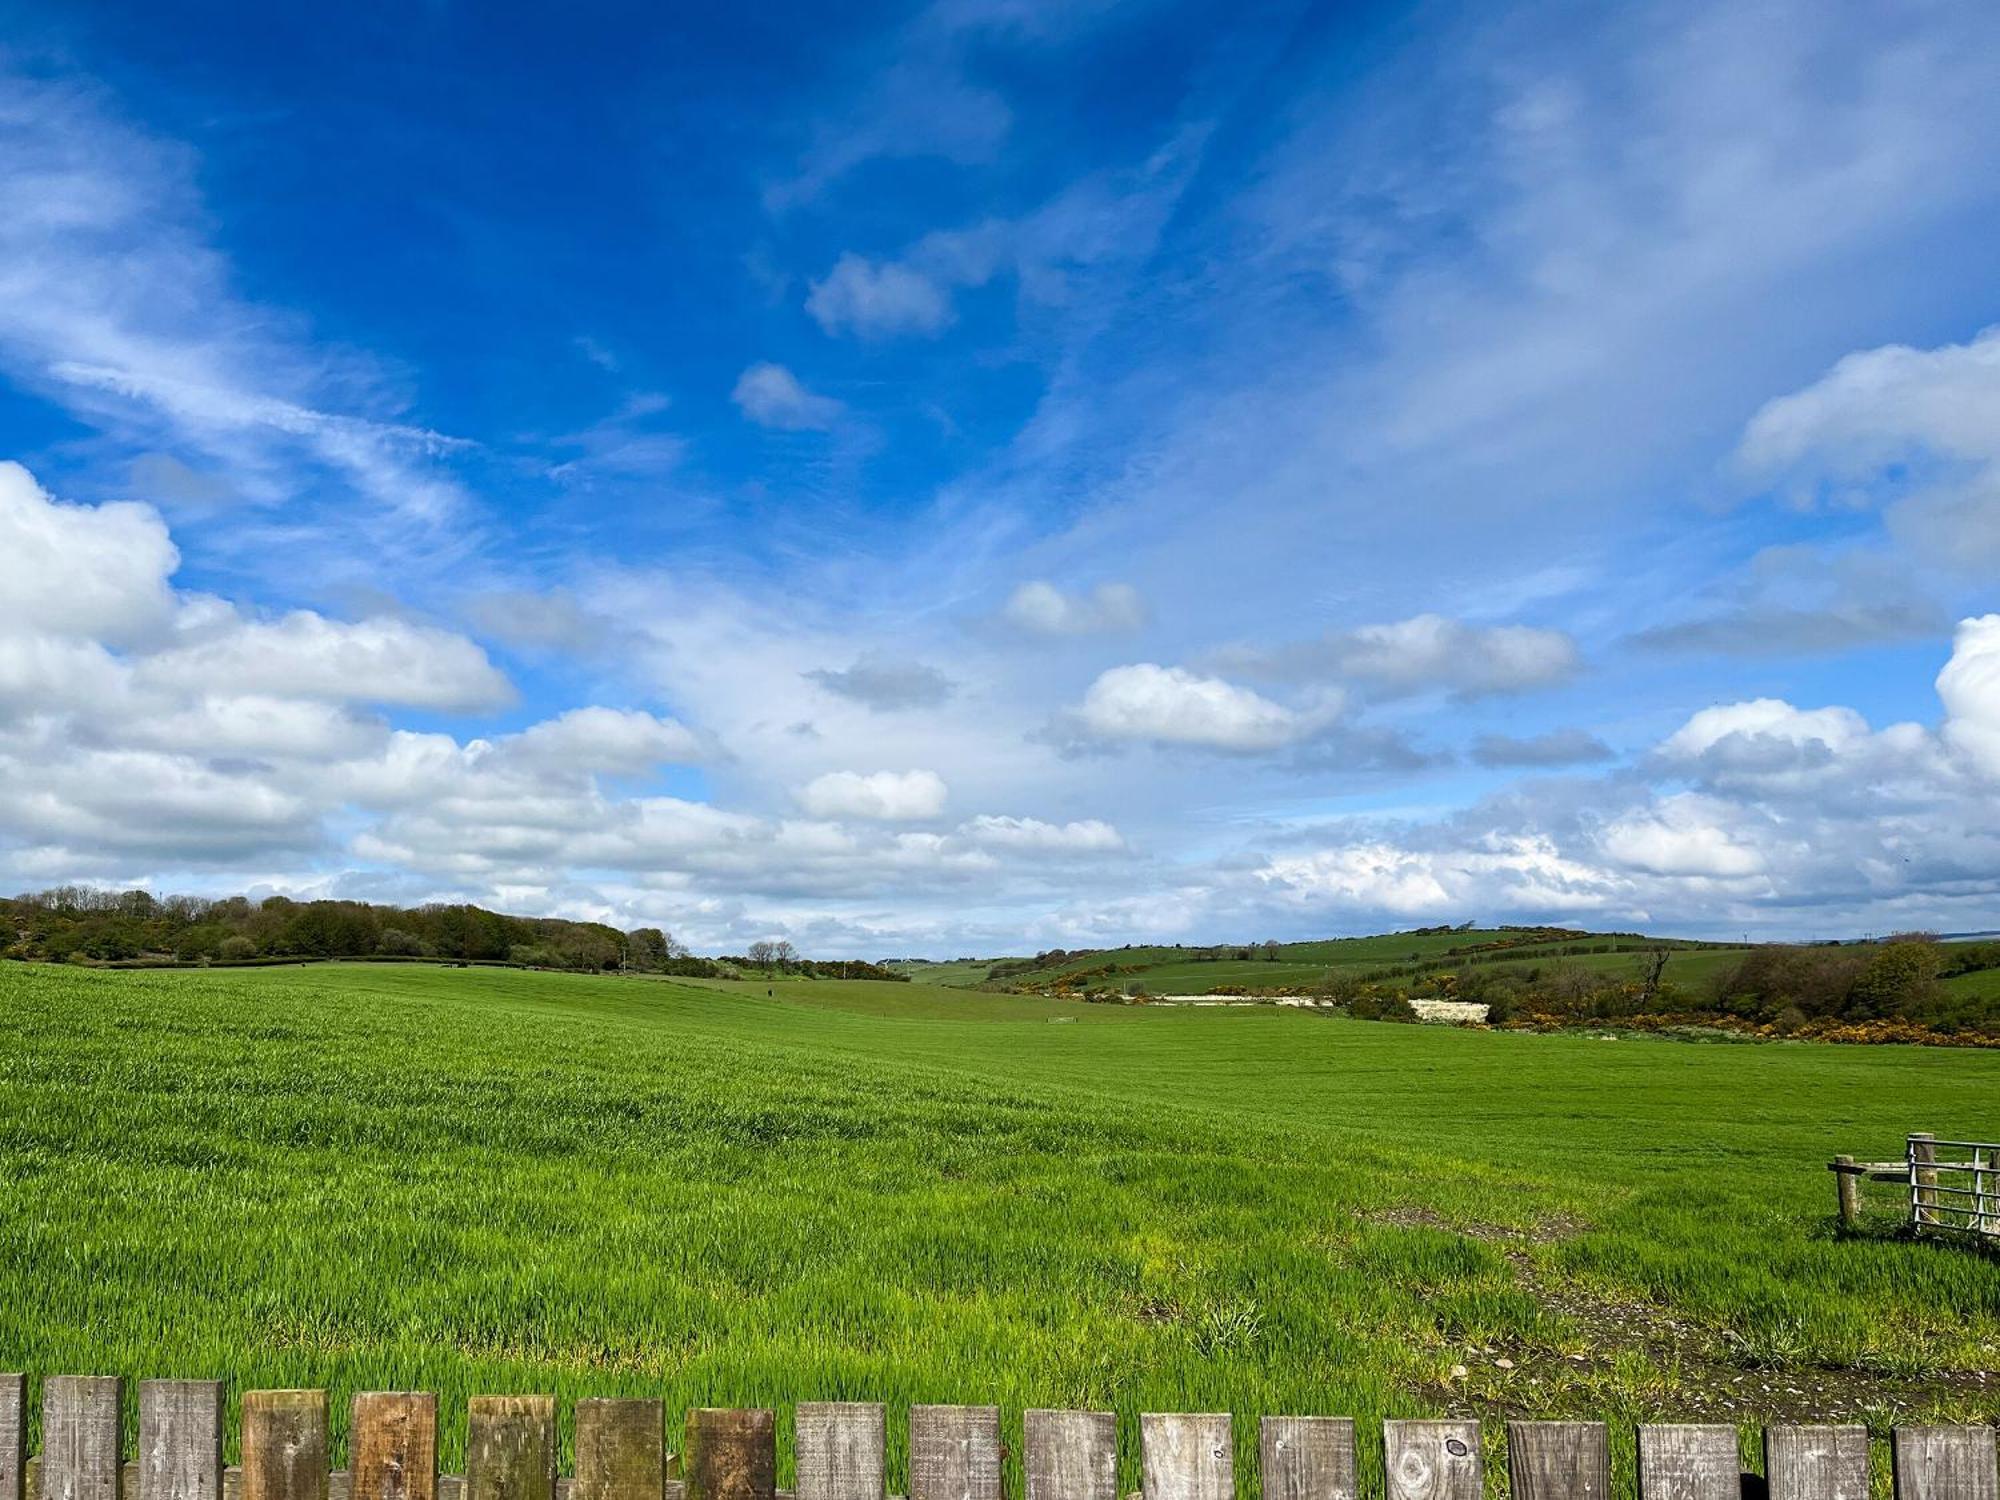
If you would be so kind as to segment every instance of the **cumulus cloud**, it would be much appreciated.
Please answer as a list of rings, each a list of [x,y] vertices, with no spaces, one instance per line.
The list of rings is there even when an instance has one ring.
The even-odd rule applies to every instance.
[[[844,412],[840,401],[808,391],[785,366],[765,361],[748,366],[739,377],[732,392],[732,399],[747,418],[763,426],[783,430],[825,430],[833,426]]]
[[[1217,665],[1258,681],[1291,682],[1330,680],[1366,684],[1378,695],[1391,696],[1443,688],[1465,698],[1518,693],[1557,685],[1573,677],[1581,662],[1574,640],[1561,630],[1517,625],[1477,626],[1431,613],[1396,622],[1368,625],[1274,648],[1236,647],[1216,654]]]
[[[60,504],[44,493],[27,470],[16,462],[0,462],[0,593],[12,631],[39,630],[55,635],[91,637],[117,644],[161,628],[172,614],[173,598],[167,583],[180,558],[158,513],[143,504],[123,503],[92,507]]]
[[[1475,743],[1471,754],[1478,764],[1489,767],[1517,767],[1526,768],[1568,766],[1604,761],[1613,758],[1613,751],[1595,736],[1580,728],[1561,728],[1534,736],[1520,738],[1497,734],[1483,735]]]
[[[1111,582],[1099,584],[1087,593],[1064,591],[1048,581],[1036,580],[1021,584],[1009,598],[1001,614],[1006,622],[1024,631],[1043,636],[1074,636],[1136,630],[1146,624],[1146,610],[1140,593],[1129,584]]]
[[[1552,838],[1535,831],[1482,835],[1459,847],[1413,847],[1378,835],[1315,850],[1274,855],[1251,874],[1257,886],[1284,907],[1317,913],[1322,921],[1332,911],[1385,915],[1400,919],[1424,916],[1471,920],[1496,912],[1545,911],[1588,913],[1617,903],[1619,883],[1601,869],[1563,853]]]
[[[506,751],[540,766],[557,770],[635,775],[645,773],[664,763],[696,761],[705,757],[706,749],[700,737],[680,723],[642,711],[593,706],[569,710],[501,742]]]
[[[879,712],[938,706],[950,699],[956,686],[943,672],[926,664],[878,653],[867,653],[846,669],[817,669],[803,674],[833,694]]]
[[[1644,812],[1634,811],[1609,823],[1601,834],[1601,848],[1612,861],[1658,875],[1736,879],[1760,874],[1767,868],[1765,854],[1752,844],[1735,836],[1725,823],[1733,809],[1717,800],[1688,793],[1664,798]]]
[[[875,821],[923,821],[942,815],[949,792],[943,779],[931,770],[911,770],[902,772],[885,771],[865,774],[848,771],[829,772],[816,777],[798,792],[801,806],[814,816],[834,819],[851,818]]]
[[[2000,781],[2000,615],[1987,615],[1962,622],[1956,636],[1953,654],[1936,679],[1936,688],[1946,712],[1945,736],[1949,743],[1988,776]]]
[[[805,307],[826,334],[851,332],[867,340],[904,335],[934,336],[955,320],[949,297],[930,277],[906,265],[893,262],[879,263],[851,253],[844,253],[824,278],[812,283]]]
[[[1095,740],[1191,747],[1240,754],[1271,751],[1295,744],[1330,722],[1338,706],[1331,703],[1316,713],[1301,713],[1222,679],[1197,675],[1183,668],[1141,663],[1108,669],[1095,680],[1066,720],[1081,734]]]
[[[1787,751],[1812,750],[1825,755],[1835,754],[1867,739],[1872,731],[1859,712],[1839,706],[1804,711],[1782,700],[1765,698],[1701,709],[1661,744],[1659,753],[1672,759],[1695,759],[1732,746],[1749,759],[1759,756],[1761,746],[1778,746]]]
[[[1773,486],[1800,505],[1886,505],[1889,529],[1933,561],[1960,568],[1990,568],[2000,561],[2000,326],[1965,343],[1924,350],[1895,345],[1849,354],[1812,386],[1769,402],[1752,417],[1738,446],[1737,461],[1750,480]]]
[[[342,623],[309,611],[296,611],[273,621],[247,620],[230,611],[215,623],[199,625],[186,643],[146,657],[137,669],[143,682],[188,688],[225,684],[231,691],[273,693],[294,697],[465,710],[502,706],[514,699],[511,685],[474,642],[450,632],[389,617]]]

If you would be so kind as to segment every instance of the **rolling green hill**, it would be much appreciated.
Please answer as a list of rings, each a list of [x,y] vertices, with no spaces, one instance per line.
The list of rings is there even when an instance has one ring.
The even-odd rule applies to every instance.
[[[1339,976],[1414,976],[1476,965],[1518,970],[1557,962],[1636,978],[1643,974],[1651,956],[1645,951],[1590,951],[1611,948],[1671,950],[1667,976],[1694,985],[1742,954],[1741,948],[1631,935],[1575,933],[1547,940],[1521,928],[1417,932],[1261,946],[1229,945],[1213,948],[1138,946],[1054,956],[1041,965],[1027,960],[1006,962],[989,982],[1015,991],[1064,987],[1064,980],[1119,990],[1140,984],[1150,994],[1204,994],[1223,990],[1305,988],[1323,984]]]

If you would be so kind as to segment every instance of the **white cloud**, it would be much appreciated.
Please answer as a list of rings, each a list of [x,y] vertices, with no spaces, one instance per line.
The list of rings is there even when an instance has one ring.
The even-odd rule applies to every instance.
[[[877,263],[851,253],[843,253],[826,277],[813,283],[805,306],[826,333],[852,332],[868,340],[908,334],[936,336],[955,318],[947,295],[925,274],[899,263]]]
[[[1606,872],[1561,853],[1553,840],[1539,833],[1485,835],[1465,847],[1438,849],[1414,848],[1375,838],[1310,852],[1275,856],[1254,872],[1255,883],[1285,905],[1317,913],[1321,920],[1343,909],[1357,916],[1480,918],[1496,911],[1590,912],[1613,904],[1618,896],[1618,880]]]
[[[1749,422],[1737,451],[1738,464],[1753,480],[1777,486],[1797,504],[1886,505],[1889,530],[1936,564],[1989,571],[2000,562],[2000,328],[1989,328],[1965,344],[1922,350],[1895,345],[1849,354],[1812,386],[1768,403]]]
[[[1020,629],[1043,636],[1072,636],[1137,630],[1146,623],[1146,608],[1138,591],[1127,583],[1101,583],[1086,594],[1065,592],[1049,581],[1035,580],[1021,584],[1010,597],[1003,611],[1003,619]]]
[[[1337,680],[1367,684],[1383,696],[1446,689],[1466,698],[1517,693],[1555,686],[1573,677],[1580,664],[1575,642],[1561,630],[1517,625],[1479,626],[1433,614],[1422,614],[1404,620],[1330,632],[1322,637],[1272,648],[1236,647],[1215,654],[1218,665],[1257,679],[1279,681]]]
[[[979,814],[962,826],[960,833],[973,842],[984,846],[1057,853],[1118,851],[1125,848],[1125,842],[1115,827],[1105,821],[1092,819],[1056,824],[1031,818]]]
[[[944,780],[931,770],[912,770],[903,772],[859,773],[839,770],[818,776],[799,791],[799,804],[816,817],[862,819],[880,821],[919,821],[938,817],[944,810],[948,793]]]
[[[397,704],[459,711],[495,707],[513,701],[513,688],[474,642],[450,632],[389,617],[342,623],[309,611],[296,611],[271,622],[231,617],[196,632],[193,640],[144,658],[137,670],[141,684],[196,689],[216,687],[239,693],[260,693],[348,702]]]
[[[167,582],[180,558],[159,515],[146,505],[125,503],[93,507],[58,504],[42,492],[27,470],[15,462],[0,462],[0,594],[9,631],[39,630],[58,635],[89,636],[115,643],[128,641],[165,626],[174,605]]]
[[[1199,676],[1182,668],[1142,663],[1108,669],[1094,681],[1070,718],[1083,734],[1101,740],[1191,746],[1236,753],[1252,753],[1278,749],[1298,742],[1331,720],[1331,710],[1302,715],[1252,691],[1216,678]]]
[[[2000,780],[2000,615],[1988,615],[1963,621],[1959,626],[1952,655],[1935,682],[1946,713],[1945,738],[1988,776]]]
[[[745,368],[732,391],[732,399],[747,418],[763,426],[784,430],[827,430],[837,422],[845,409],[839,401],[808,391],[785,366],[764,361]]]
[[[1701,709],[1661,744],[1661,753],[1673,758],[1698,758],[1732,741],[1752,748],[1759,741],[1772,742],[1794,750],[1812,747],[1834,754],[1866,740],[1871,732],[1866,720],[1853,709],[1838,706],[1805,711],[1781,700],[1767,698]]]
[[[499,743],[503,752],[554,771],[640,775],[666,763],[702,760],[707,750],[700,737],[680,723],[641,711],[592,706],[568,710]]]
[[[1613,861],[1659,875],[1734,879],[1761,874],[1767,866],[1761,850],[1738,840],[1724,822],[1730,810],[1727,805],[1689,793],[1663,799],[1646,812],[1630,814],[1607,825],[1602,836],[1602,847]]]

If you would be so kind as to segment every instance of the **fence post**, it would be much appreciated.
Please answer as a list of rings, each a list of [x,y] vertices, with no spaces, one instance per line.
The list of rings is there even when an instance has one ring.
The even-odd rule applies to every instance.
[[[1917,1228],[1936,1222],[1937,1185],[1935,1136],[1931,1133],[1912,1133],[1908,1138],[1907,1147],[1910,1175],[1911,1205],[1911,1223]]]
[[[798,1402],[795,1411],[796,1500],[884,1500],[886,1493],[886,1410],[882,1403]]]
[[[664,1404],[659,1398],[585,1398],[574,1403],[575,1474],[572,1492],[574,1500],[653,1500],[664,1495]]]
[[[464,1500],[553,1500],[557,1450],[555,1399],[544,1396],[477,1396],[469,1399]]]
[[[429,1392],[366,1392],[353,1395],[349,1435],[351,1500],[438,1500],[437,1397]]]
[[[123,1483],[121,1421],[124,1383],[122,1377],[51,1376],[45,1379],[42,1414],[41,1500],[119,1500]]]
[[[775,1412],[766,1409],[698,1408],[687,1412],[682,1470],[686,1500],[774,1500],[776,1475]]]
[[[1384,1422],[1384,1451],[1387,1500],[1482,1500],[1483,1475],[1479,1424],[1469,1420],[1393,1420]]]
[[[0,1500],[23,1500],[23,1482],[26,1457],[25,1444],[26,1424],[25,1373],[0,1374]]]
[[[1144,1500],[1234,1500],[1232,1421],[1230,1413],[1141,1413],[1143,1491]]]
[[[1858,1223],[1860,1211],[1859,1194],[1859,1175],[1855,1167],[1855,1158],[1850,1155],[1839,1155],[1834,1158],[1833,1174],[1836,1182],[1839,1220],[1843,1228],[1852,1228]]]
[[[1609,1500],[1608,1433],[1603,1422],[1561,1421],[1511,1421],[1506,1425],[1510,1487],[1513,1500]]]
[[[1769,1500],[1870,1500],[1869,1431],[1860,1425],[1820,1426],[1778,1424],[1767,1427],[1763,1438]]]
[[[329,1485],[328,1399],[325,1390],[268,1390],[245,1392],[241,1400],[241,1500],[327,1500]]]
[[[909,1412],[909,1500],[1000,1500],[1002,1490],[999,1409],[993,1406],[912,1405]]]
[[[1265,1416],[1260,1425],[1260,1460],[1263,1500],[1356,1500],[1355,1427],[1351,1419],[1319,1416]]]
[[[1736,1428],[1726,1424],[1641,1424],[1638,1429],[1638,1470],[1640,1500],[1739,1500],[1741,1485]]]
[[[1024,1458],[1026,1500],[1117,1500],[1117,1443],[1115,1414],[1108,1412],[1032,1409],[1024,1413]]]
[[[140,1383],[138,1500],[220,1500],[222,1484],[223,1391],[220,1381],[145,1380]]]
[[[1896,1500],[1994,1500],[2000,1493],[2000,1468],[1996,1468],[1995,1429],[1982,1426],[1899,1426],[1892,1429],[1892,1467]]]

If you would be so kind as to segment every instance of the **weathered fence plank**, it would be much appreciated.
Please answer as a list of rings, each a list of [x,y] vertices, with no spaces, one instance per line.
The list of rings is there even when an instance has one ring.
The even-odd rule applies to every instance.
[[[1868,1500],[1870,1489],[1868,1430],[1862,1426],[1772,1425],[1764,1432],[1764,1448],[1769,1500]]]
[[[479,1396],[469,1400],[466,1463],[462,1492],[463,1500],[554,1500],[557,1460],[556,1403],[551,1395]],[[441,1480],[439,1500],[452,1500]]]
[[[1641,1424],[1638,1429],[1639,1500],[1741,1500],[1741,1472],[1735,1427],[1724,1424]]]
[[[696,1408],[687,1412],[682,1472],[686,1500],[775,1500],[776,1462],[775,1414],[769,1409]]]
[[[657,1500],[664,1492],[664,1405],[659,1399],[585,1398],[575,1402],[575,1476],[572,1491],[573,1500]]]
[[[24,1484],[26,1461],[26,1376],[21,1373],[0,1374],[0,1500],[24,1500]]]
[[[241,1500],[328,1500],[329,1413],[327,1393],[322,1390],[246,1391],[241,1403]]]
[[[1607,1500],[1609,1486],[1608,1430],[1602,1422],[1567,1422],[1512,1421],[1507,1424],[1508,1465],[1512,1500]]]
[[[1001,1500],[1001,1453],[998,1406],[915,1405],[910,1410],[910,1500]]]
[[[1319,1416],[1266,1416],[1260,1422],[1260,1454],[1264,1500],[1355,1500],[1355,1425],[1350,1418]]]
[[[1108,1412],[1069,1410],[1031,1409],[1024,1413],[1026,1500],[1117,1500],[1117,1442],[1115,1414]]]
[[[1387,1500],[1480,1500],[1484,1492],[1479,1423],[1469,1420],[1392,1420],[1384,1423],[1385,1468]]]
[[[1145,1413],[1140,1417],[1144,1500],[1233,1500],[1234,1491],[1231,1417],[1229,1413],[1175,1414]]]
[[[138,1500],[221,1500],[224,1412],[222,1383],[218,1381],[143,1380],[139,1389]]]
[[[796,1500],[884,1500],[886,1493],[886,1410],[882,1403],[799,1402],[795,1415],[796,1465]]]
[[[122,1447],[121,1418],[124,1381],[119,1377],[51,1376],[43,1382],[42,1445],[39,1488],[41,1500],[119,1500],[122,1487]]]
[[[431,1392],[365,1392],[353,1396],[349,1436],[351,1500],[437,1500],[437,1397]]]
[[[1996,1463],[1996,1440],[1994,1428],[1984,1426],[1898,1426],[1891,1431],[1896,1500],[2000,1500],[2000,1463]]]

